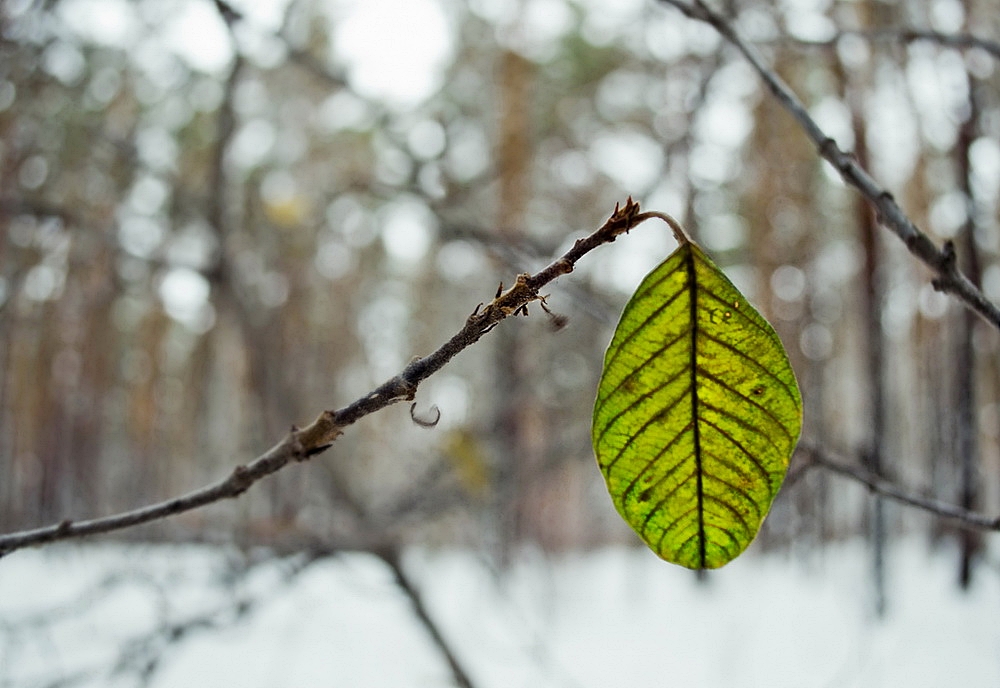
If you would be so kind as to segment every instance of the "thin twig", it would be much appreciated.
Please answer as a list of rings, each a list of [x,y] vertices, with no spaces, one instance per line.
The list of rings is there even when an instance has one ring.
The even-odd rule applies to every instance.
[[[980,49],[1000,60],[1000,42],[966,33],[947,33],[935,31],[899,28],[881,28],[869,30],[841,30],[829,39],[819,41],[805,40],[794,40],[800,46],[825,48],[834,47],[843,37],[857,37],[869,41],[898,42],[910,43],[917,42],[929,42],[946,47],[960,49]]]
[[[640,213],[639,205],[629,198],[624,207],[618,207],[602,227],[587,237],[579,239],[565,254],[534,275],[525,273],[518,276],[513,287],[498,296],[484,308],[477,307],[460,330],[432,354],[414,360],[400,373],[346,407],[322,412],[312,424],[301,429],[295,427],[272,448],[247,464],[237,466],[226,478],[181,496],[114,515],[82,521],[67,520],[41,528],[0,535],[0,557],[23,547],[124,529],[188,511],[225,499],[239,496],[255,483],[294,462],[306,460],[326,450],[346,427],[366,416],[403,400],[413,400],[419,384],[439,370],[459,353],[477,342],[503,320],[540,298],[539,290],[560,276],[572,272],[577,261],[594,249],[615,239],[653,215]]]
[[[814,467],[820,467],[864,485],[873,493],[905,505],[910,506],[949,520],[966,529],[1000,531],[1000,517],[992,517],[932,498],[921,495],[915,491],[904,488],[891,481],[882,478],[862,467],[832,456],[830,452],[807,443],[800,443],[796,453],[806,461],[795,471],[795,477],[799,478],[805,471]]]
[[[394,550],[377,554],[392,571],[394,581],[398,587],[410,601],[415,615],[426,630],[448,665],[457,685],[461,688],[474,688],[474,684],[447,641],[438,625],[430,615],[424,603],[422,596],[405,571],[400,561],[398,552]]]
[[[904,242],[910,252],[938,275],[932,282],[935,289],[952,294],[994,326],[1000,329],[1000,308],[986,297],[957,267],[953,245],[949,242],[940,248],[909,219],[889,192],[878,184],[870,174],[860,166],[853,156],[841,150],[833,139],[822,130],[793,91],[764,60],[758,51],[741,37],[727,20],[701,0],[693,0],[689,3],[681,0],[659,0],[683,12],[685,16],[710,24],[748,60],[781,104],[794,118],[816,146],[820,155],[838,170],[845,182],[855,187],[875,208],[881,221]]]
[[[896,37],[907,42],[926,41],[949,47],[966,49],[975,48],[982,49],[1000,60],[1000,42],[987,39],[966,33],[952,34],[929,30],[904,29],[897,32],[883,29],[870,32],[872,39],[892,39]]]

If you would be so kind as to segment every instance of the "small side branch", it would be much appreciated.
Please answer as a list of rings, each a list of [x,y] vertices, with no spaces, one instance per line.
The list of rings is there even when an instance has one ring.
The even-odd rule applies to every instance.
[[[994,58],[1000,60],[1000,42],[991,40],[967,33],[947,33],[935,31],[899,28],[882,28],[862,31],[852,30],[838,31],[831,39],[819,41],[795,40],[797,44],[806,47],[834,47],[843,37],[857,37],[867,41],[906,43],[924,42],[936,44],[940,46],[962,50],[976,49],[983,50]]]
[[[738,49],[757,72],[781,105],[791,114],[815,145],[820,155],[838,170],[845,182],[856,188],[876,210],[882,223],[902,240],[910,252],[937,275],[932,284],[936,289],[953,295],[995,327],[1000,329],[1000,308],[990,300],[957,268],[953,253],[946,247],[940,248],[910,220],[889,192],[878,184],[853,156],[841,150],[833,139],[822,130],[793,91],[764,60],[758,51],[741,37],[727,19],[718,13],[702,0],[659,0],[663,3],[674,7],[688,17],[710,24],[731,44]]]
[[[301,429],[293,427],[286,437],[267,452],[245,465],[238,466],[224,479],[182,496],[115,515],[87,520],[67,520],[44,527],[0,536],[0,557],[20,548],[89,535],[105,533],[147,523],[195,509],[223,499],[237,497],[260,480],[292,463],[306,460],[326,450],[346,427],[366,416],[403,400],[413,401],[419,384],[439,370],[459,353],[474,344],[506,318],[519,312],[525,312],[528,304],[542,299],[539,290],[560,276],[572,272],[577,261],[592,250],[614,239],[655,214],[640,214],[639,204],[629,199],[623,207],[616,206],[614,213],[597,231],[577,241],[569,251],[535,275],[525,273],[518,276],[513,287],[501,293],[483,308],[477,308],[459,332],[428,356],[413,360],[402,372],[346,407],[335,411],[325,411],[310,425]]]
[[[891,39],[897,36],[902,40],[909,42],[915,42],[922,41],[935,43],[943,46],[962,49],[980,49],[985,51],[1000,60],[1000,43],[973,35],[964,33],[952,34],[935,31],[925,30],[904,29],[900,31],[884,30],[878,30],[870,33],[870,38],[881,39]]]
[[[900,503],[946,519],[965,529],[996,531],[1000,531],[1000,517],[992,517],[956,506],[933,498],[927,497],[882,478],[862,467],[834,457],[831,453],[820,448],[803,443],[798,448],[797,453],[805,462],[796,471],[796,479],[813,467],[820,467],[864,485],[873,493]]]

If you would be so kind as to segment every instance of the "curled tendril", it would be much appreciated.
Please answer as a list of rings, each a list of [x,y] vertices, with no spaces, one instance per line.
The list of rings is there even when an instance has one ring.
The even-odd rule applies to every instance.
[[[438,424],[441,418],[441,411],[436,405],[432,405],[429,411],[437,415],[431,420],[417,417],[415,412],[417,405],[415,402],[411,405],[410,410],[411,420],[417,425],[424,428],[433,428]]]

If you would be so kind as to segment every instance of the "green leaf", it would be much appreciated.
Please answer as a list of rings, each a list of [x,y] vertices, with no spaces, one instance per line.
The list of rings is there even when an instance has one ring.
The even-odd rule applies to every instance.
[[[801,429],[802,403],[795,377],[776,332],[700,249],[681,235],[679,248],[645,278],[627,305],[606,354],[593,417],[593,443],[599,466],[618,512],[654,552],[663,559],[693,569],[721,567],[742,553],[755,537],[783,481]]]

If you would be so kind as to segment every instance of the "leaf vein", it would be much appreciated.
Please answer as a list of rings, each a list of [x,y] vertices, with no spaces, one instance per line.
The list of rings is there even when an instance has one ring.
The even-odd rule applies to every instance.
[[[689,394],[691,389],[689,385],[680,395],[664,408],[660,409],[649,418],[636,432],[631,434],[626,442],[617,452],[614,458],[605,466],[605,472],[608,476],[612,467],[637,438],[645,432],[651,425],[665,414],[673,410]],[[682,436],[693,425],[693,418],[676,434],[675,438]],[[600,444],[611,426],[610,421],[602,430],[596,444]],[[653,391],[642,397],[647,398],[664,388],[670,382],[669,380]],[[640,398],[634,401],[626,411],[634,407],[644,399]],[[623,416],[624,412],[617,417]]]
[[[787,437],[789,441],[795,441],[791,432],[777,416],[769,409],[765,407],[751,397],[744,394],[735,389],[724,380],[699,366],[699,372],[702,376],[718,385],[740,399],[748,402],[755,407],[775,424],[782,433]]]
[[[602,391],[602,395],[598,403],[598,409],[601,409],[621,388],[626,382],[635,376],[641,374],[646,366],[654,359],[664,354],[673,346],[684,339],[685,333],[682,333],[666,343],[649,357],[639,364],[612,389],[606,392]],[[667,384],[675,380],[683,374],[684,370],[682,368]]]
[[[769,499],[773,499],[774,495],[774,490],[771,484],[771,474],[759,460],[739,441],[710,421],[702,421],[714,429],[727,439],[746,456],[749,461],[759,469],[766,478],[765,482],[768,488],[769,495]]]
[[[655,309],[640,323],[634,327],[632,331],[625,335],[619,340],[613,342],[606,355],[604,364],[605,370],[614,365],[625,345],[632,341],[646,329],[651,321],[658,317],[682,295],[685,290],[681,289]],[[637,302],[634,300],[629,304],[634,306]],[[685,330],[682,328],[681,335],[685,334]]]
[[[769,368],[759,361],[737,347],[715,336],[708,332],[705,332],[705,337],[743,359],[751,363],[759,370],[779,383],[785,390],[790,399],[794,401],[798,404],[798,394],[793,392],[791,387],[786,381],[779,377]]]
[[[746,430],[755,434],[763,438],[778,452],[782,451],[774,441],[770,434],[766,433],[757,426],[745,420],[744,418],[725,409],[717,407],[709,403],[702,401],[702,406],[718,414],[731,420],[739,425]]]

